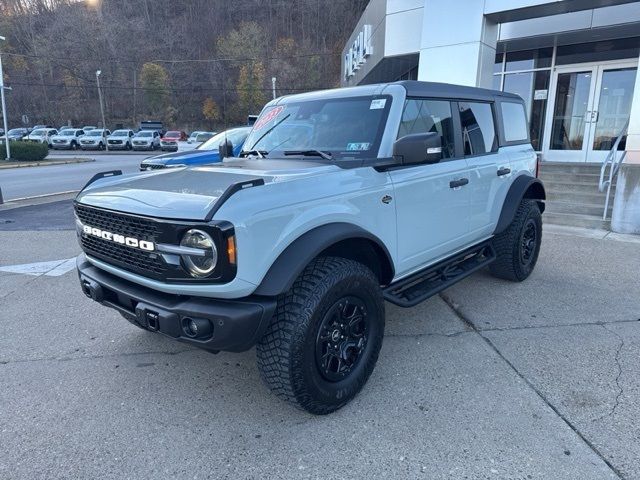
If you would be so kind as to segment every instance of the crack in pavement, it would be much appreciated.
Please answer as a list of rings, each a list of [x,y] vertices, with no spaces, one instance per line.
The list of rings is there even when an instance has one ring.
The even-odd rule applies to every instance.
[[[438,295],[449,307],[456,316],[473,330],[506,364],[509,368],[515,372],[518,377],[522,379],[529,388],[559,417],[596,455],[601,460],[605,463],[618,478],[622,479],[626,478],[622,474],[588,438],[566,417],[559,410],[532,382],[519,371],[511,361],[506,358],[506,357],[489,338],[483,335],[483,331],[476,328],[475,324],[461,312],[459,306],[452,298],[441,292]]]
[[[635,319],[631,320],[602,321],[594,322],[587,322],[563,324],[545,325],[535,325],[521,326],[507,327],[481,328],[476,328],[477,331],[482,332],[503,332],[534,329],[557,328],[591,326],[600,326],[604,327],[607,325],[623,324],[628,323],[640,323],[640,319]]]
[[[615,398],[614,404],[608,416],[613,416],[616,410],[619,405],[620,399],[624,391],[622,386],[620,383],[620,379],[622,375],[622,367],[620,361],[620,356],[622,349],[624,346],[624,339],[616,332],[605,327],[605,325],[601,325],[605,330],[613,335],[618,339],[619,343],[616,352],[615,357],[615,361],[618,371],[615,379],[615,383],[618,390],[618,392]]]
[[[59,356],[21,359],[5,360],[0,360],[0,366],[4,365],[25,363],[53,361],[60,362],[79,360],[86,360],[101,359],[136,356],[147,355],[164,355],[173,356],[188,352],[196,352],[201,351],[196,349],[185,349],[174,352],[159,351],[137,352],[120,353],[71,357]]]

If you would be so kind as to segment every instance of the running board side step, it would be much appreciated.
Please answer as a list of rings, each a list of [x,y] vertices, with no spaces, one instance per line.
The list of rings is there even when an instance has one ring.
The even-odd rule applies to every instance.
[[[495,260],[496,255],[491,243],[488,241],[472,247],[462,252],[390,285],[383,290],[383,295],[386,300],[401,307],[410,308],[420,303],[491,263]]]

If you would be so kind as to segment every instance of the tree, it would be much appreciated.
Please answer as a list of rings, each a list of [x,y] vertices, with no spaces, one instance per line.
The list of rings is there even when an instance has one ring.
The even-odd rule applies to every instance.
[[[203,104],[202,112],[205,119],[209,121],[211,125],[220,120],[220,110],[218,105],[211,97],[207,97]]]
[[[264,65],[260,62],[253,62],[241,67],[237,84],[238,106],[238,121],[250,114],[257,114],[263,107],[267,100],[264,90],[265,78],[265,72]]]
[[[144,64],[143,63],[140,79],[141,84],[143,88],[146,101],[152,115],[161,115],[168,105],[169,92],[168,88],[169,84],[169,76],[165,69],[159,64],[149,62]]]

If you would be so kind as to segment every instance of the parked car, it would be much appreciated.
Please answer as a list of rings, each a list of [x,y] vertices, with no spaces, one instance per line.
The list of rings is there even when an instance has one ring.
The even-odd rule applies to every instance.
[[[132,139],[133,150],[155,150],[160,148],[160,132],[153,130],[142,130],[137,132]]]
[[[83,126],[82,129],[85,133],[92,130],[93,130],[98,128],[95,126]]]
[[[46,125],[42,124],[43,125],[35,125],[28,130],[31,132],[35,130],[46,128],[55,128],[50,125]]]
[[[52,147],[51,140],[58,132],[55,128],[38,128],[31,131],[22,141],[26,141],[36,143],[42,143],[46,144],[50,147]]]
[[[545,189],[536,175],[537,158],[528,136],[526,108],[521,97],[504,92],[436,83],[409,81],[293,95],[273,100],[264,108],[245,144],[245,152],[221,165],[98,179],[78,194],[74,205],[78,221],[78,237],[84,252],[77,261],[81,289],[88,297],[118,311],[134,325],[210,351],[245,351],[255,346],[260,377],[281,398],[313,414],[328,414],[346,405],[365,385],[378,359],[385,331],[385,300],[403,308],[413,307],[487,266],[493,277],[522,283],[534,270],[541,247]],[[400,369],[413,367],[413,359],[403,355]],[[531,283],[528,292],[536,296],[537,283]],[[485,281],[480,275],[466,287]],[[428,371],[438,365],[420,365]]]
[[[80,129],[66,128],[66,129],[59,131],[58,134],[53,136],[51,140],[52,147],[57,150],[60,149],[76,150],[80,147],[79,140],[84,134],[84,130]]]
[[[187,141],[187,134],[183,131],[167,131],[162,137],[160,141],[161,149],[163,151],[178,151],[178,141]]]
[[[88,150],[93,149],[104,150],[106,143],[106,138],[112,133],[107,129],[94,129],[84,133],[79,140],[80,146],[82,150]]]
[[[156,131],[160,133],[160,137],[165,133],[164,124],[160,121],[146,120],[148,121],[141,121],[139,125],[139,131],[146,130]]]
[[[196,136],[194,140],[190,145],[193,148],[197,148],[201,145],[206,142],[211,138],[217,134],[213,132],[201,132]]]
[[[226,140],[231,142],[233,151],[235,155],[239,155],[246,139],[251,129],[250,127],[239,127],[218,134],[214,136],[194,150],[164,154],[147,158],[140,164],[140,171],[179,167],[220,162],[219,149],[220,144]]]
[[[134,135],[133,130],[127,129],[118,129],[111,133],[107,138],[107,142],[109,150],[132,150],[132,139]]]
[[[196,138],[200,135],[208,134],[210,135],[209,139],[210,138],[216,134],[218,132],[200,131],[193,131],[195,132],[191,132],[186,142],[190,144],[197,143]]]
[[[0,138],[0,143],[4,143],[4,140],[7,138],[11,141],[21,140],[30,133],[27,128],[15,128],[9,130],[6,135]]]
[[[76,127],[65,125],[67,126],[62,126],[59,128],[58,129],[58,133],[60,133],[62,131],[71,129],[75,130],[77,129]]]

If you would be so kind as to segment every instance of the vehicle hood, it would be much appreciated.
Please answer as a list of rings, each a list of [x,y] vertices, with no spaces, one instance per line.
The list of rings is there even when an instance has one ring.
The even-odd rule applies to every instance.
[[[69,140],[73,138],[75,138],[74,137],[58,135],[55,135],[50,138],[53,140]]]
[[[95,182],[79,193],[76,199],[80,203],[102,208],[158,218],[189,220],[204,220],[226,190],[234,184],[254,180],[262,180],[265,184],[293,181],[300,178],[325,174],[340,168],[333,165],[326,165],[308,161],[282,160],[261,160],[235,159],[221,164],[163,170],[158,170],[151,173],[133,174],[102,179]]]
[[[202,163],[213,162],[219,162],[219,154],[217,150],[194,150],[196,149],[182,152],[176,152],[154,156],[143,160],[142,164],[152,164],[171,165],[192,162]]]

